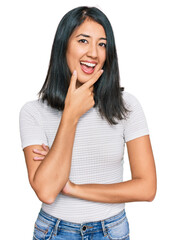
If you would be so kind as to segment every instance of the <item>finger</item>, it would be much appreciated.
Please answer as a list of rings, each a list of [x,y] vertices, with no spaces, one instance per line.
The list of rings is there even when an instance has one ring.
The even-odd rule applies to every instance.
[[[47,151],[42,151],[37,149],[33,149],[33,152],[39,154],[39,155],[43,155],[46,156],[47,155]]]
[[[82,85],[82,87],[85,87],[88,88],[86,87],[90,88],[99,78],[102,74],[103,72],[102,68],[101,70],[96,73],[91,79]]]
[[[32,159],[37,160],[43,160],[45,158],[43,157],[35,157]]]
[[[94,88],[94,86],[92,86],[91,88],[90,86],[90,91],[93,92]]]
[[[75,69],[72,75],[70,80],[70,84],[69,89],[70,87],[71,91],[76,89],[77,73],[77,72]]]
[[[42,146],[43,147],[45,151],[49,151],[49,147],[47,146],[43,143]]]

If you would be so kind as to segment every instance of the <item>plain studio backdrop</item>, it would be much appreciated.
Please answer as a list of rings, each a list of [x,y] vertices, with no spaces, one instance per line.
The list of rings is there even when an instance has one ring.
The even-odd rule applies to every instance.
[[[1,239],[26,240],[32,239],[33,229],[41,204],[29,184],[24,156],[21,146],[19,131],[19,112],[23,104],[31,100],[37,99],[37,94],[43,85],[47,72],[52,44],[58,23],[65,13],[75,7],[86,5],[100,8],[108,17],[113,27],[116,43],[120,69],[121,83],[125,90],[135,95],[139,100],[145,112],[150,132],[150,136],[157,169],[158,186],[156,198],[153,202],[144,202],[126,203],[126,210],[130,225],[131,240],[173,239],[175,235],[176,197],[175,193],[176,161],[175,147],[176,121],[175,110],[176,54],[176,38],[175,33],[176,13],[175,1],[167,0],[163,1],[151,0],[146,1],[140,0],[125,0],[108,1],[96,0],[83,1],[36,0],[24,1],[20,0],[12,1],[7,1],[0,2],[0,86],[1,122],[0,126],[1,166],[0,182],[1,196],[0,212],[1,222]],[[124,181],[131,178],[127,151],[125,150]]]

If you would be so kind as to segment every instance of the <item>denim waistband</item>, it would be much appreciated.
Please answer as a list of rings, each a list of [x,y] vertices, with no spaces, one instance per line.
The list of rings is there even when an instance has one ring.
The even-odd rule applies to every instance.
[[[102,231],[101,230],[105,233],[103,234],[106,235],[106,227],[110,227],[117,223],[122,221],[126,216],[126,214],[125,209],[124,209],[118,213],[118,214],[108,218],[102,220],[89,222],[80,223],[76,223],[63,220],[59,218],[57,218],[47,213],[41,208],[38,216],[40,219],[50,225],[55,226],[55,230],[54,230],[56,233],[58,228],[63,229],[67,229],[70,231],[74,232],[78,232],[82,234],[98,231]]]

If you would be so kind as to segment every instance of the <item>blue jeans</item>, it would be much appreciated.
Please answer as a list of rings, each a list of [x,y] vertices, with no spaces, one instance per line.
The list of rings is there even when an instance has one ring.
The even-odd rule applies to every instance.
[[[33,235],[33,240],[106,240],[130,240],[129,233],[129,224],[126,215],[125,209],[116,215],[106,219],[98,221],[81,223],[83,224],[70,222],[60,219],[56,218],[52,216],[40,209],[37,219],[35,223]]]

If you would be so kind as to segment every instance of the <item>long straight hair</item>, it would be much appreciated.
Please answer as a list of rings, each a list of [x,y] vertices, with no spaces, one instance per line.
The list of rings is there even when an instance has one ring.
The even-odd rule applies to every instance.
[[[121,120],[126,118],[128,112],[129,112],[124,103],[122,95],[122,91],[124,91],[124,88],[120,87],[120,78],[117,54],[116,49],[114,36],[112,28],[110,23],[107,17],[102,11],[95,7],[90,7],[85,6],[81,7],[78,7],[71,10],[63,16],[59,24],[56,31],[52,47],[50,60],[47,75],[44,83],[39,93],[38,92],[39,97],[42,101],[47,100],[47,104],[53,108],[63,111],[65,104],[65,100],[67,93],[71,76],[71,73],[67,64],[66,55],[67,48],[69,39],[74,30],[84,22],[87,18],[97,22],[102,25],[105,31],[107,40],[106,51],[106,59],[103,68],[104,72],[97,82],[95,82],[94,87],[94,100],[95,102],[94,107],[97,107],[102,118],[106,117],[105,118],[109,124],[113,125],[118,124],[117,120]]]

